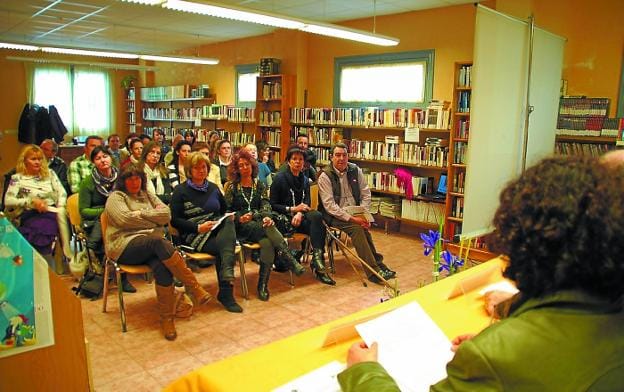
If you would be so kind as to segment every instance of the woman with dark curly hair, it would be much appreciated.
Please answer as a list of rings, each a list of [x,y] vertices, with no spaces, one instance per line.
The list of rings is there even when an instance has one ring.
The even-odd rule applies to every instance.
[[[287,245],[282,235],[276,228],[271,216],[271,206],[266,196],[266,186],[261,182],[257,180],[258,168],[257,162],[248,151],[243,149],[235,154],[229,167],[229,177],[231,181],[225,184],[225,198],[229,211],[235,212],[236,232],[239,240],[245,242],[256,242],[260,244],[260,269],[257,290],[257,297],[264,302],[269,300],[268,283],[271,268],[274,262],[276,251],[288,260],[290,268],[296,275],[301,275],[305,270],[290,253]]]
[[[141,167],[130,163],[117,178],[116,190],[111,193],[106,202],[105,212],[110,220],[105,233],[107,255],[123,264],[139,265],[146,264],[150,266],[153,272],[163,335],[168,340],[174,340],[177,335],[174,323],[177,305],[173,280],[174,276],[183,282],[187,293],[196,305],[206,303],[213,297],[202,288],[182,257],[164,236],[164,226],[170,221],[171,215],[169,208],[154,194],[147,191],[147,178]]]
[[[431,391],[467,390],[492,391],[512,390],[519,391],[623,391],[624,387],[624,316],[622,310],[622,297],[624,293],[624,265],[622,258],[624,247],[624,174],[622,170],[610,170],[595,159],[558,157],[544,160],[507,185],[500,195],[500,205],[493,220],[495,231],[490,240],[493,249],[507,255],[509,263],[503,274],[515,282],[520,292],[513,302],[506,318],[471,338],[463,336],[454,340],[455,357],[447,366],[447,378],[432,386]],[[375,343],[371,348],[355,345],[350,349],[348,359],[349,368],[338,376],[343,390],[399,390],[394,381],[376,361],[377,352]]]

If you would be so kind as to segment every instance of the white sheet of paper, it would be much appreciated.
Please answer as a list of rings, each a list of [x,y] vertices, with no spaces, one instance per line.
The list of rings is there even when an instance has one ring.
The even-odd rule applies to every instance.
[[[506,280],[504,280],[489,285],[480,290],[478,294],[482,296],[491,291],[501,291],[509,293],[514,295],[520,291],[510,282]]]
[[[346,365],[337,361],[333,361],[326,365],[316,369],[285,384],[273,390],[275,392],[340,392],[341,389],[336,376],[345,369]]]
[[[378,342],[379,361],[395,380],[402,391],[428,391],[430,386],[446,377],[446,364],[452,359],[451,342],[417,302],[412,302],[372,320],[356,326],[358,332],[369,347],[373,342]]]
[[[218,227],[219,227],[222,222],[227,218],[233,215],[235,215],[235,212],[228,212],[222,217],[218,220],[216,222],[212,227],[209,235],[211,235],[214,230]]]

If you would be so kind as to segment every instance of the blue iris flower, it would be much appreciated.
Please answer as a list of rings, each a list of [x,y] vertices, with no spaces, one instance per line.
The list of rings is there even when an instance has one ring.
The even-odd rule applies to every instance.
[[[458,258],[447,251],[443,251],[441,254],[441,258],[440,265],[437,271],[442,272],[444,269],[450,273],[458,272],[457,271],[460,267],[464,265],[464,260]]]
[[[421,233],[420,236],[424,243],[423,242],[424,251],[424,255],[427,256],[432,252],[436,245],[436,244],[440,238],[440,232],[431,230],[429,230],[429,234]]]

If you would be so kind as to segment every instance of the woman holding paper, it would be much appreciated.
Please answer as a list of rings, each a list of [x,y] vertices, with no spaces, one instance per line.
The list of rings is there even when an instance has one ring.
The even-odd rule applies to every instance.
[[[276,228],[271,216],[272,211],[269,201],[266,197],[266,186],[257,180],[258,168],[257,162],[247,150],[242,149],[239,153],[235,154],[229,167],[229,177],[231,181],[225,184],[225,197],[229,211],[235,212],[236,231],[240,242],[256,242],[260,244],[260,267],[257,290],[257,297],[264,302],[269,300],[268,281],[277,250],[289,262],[290,268],[296,275],[301,275],[305,270],[288,250],[288,247],[282,235]]]
[[[179,232],[182,242],[198,251],[215,255],[217,259],[216,268],[219,285],[219,292],[217,298],[229,312],[242,313],[242,308],[234,301],[233,290],[236,233],[233,219],[229,218],[221,219],[225,215],[227,207],[225,200],[218,187],[207,180],[210,167],[210,160],[200,152],[193,152],[185,159],[184,168],[187,180],[175,188],[171,199],[172,224]]]
[[[494,218],[495,231],[491,238],[491,248],[509,257],[509,263],[503,275],[515,282],[520,292],[511,305],[507,317],[473,337],[463,336],[455,338],[456,354],[447,366],[447,378],[432,386],[431,391],[470,390],[487,391],[584,390],[624,390],[624,316],[622,309],[624,265],[621,260],[624,249],[624,172],[621,167],[614,170],[604,166],[594,158],[548,158],[526,171],[520,178],[510,183],[501,193],[500,204]],[[396,384],[377,361],[377,347],[360,344],[349,349],[348,369],[337,376],[344,391],[399,390]]]
[[[118,177],[115,191],[111,193],[106,202],[105,212],[109,221],[106,231],[106,252],[108,256],[122,264],[138,265],[146,264],[151,267],[156,282],[155,288],[158,301],[162,333],[167,340],[174,340],[177,335],[174,323],[175,309],[181,310],[177,305],[173,280],[173,275],[184,283],[186,291],[195,305],[207,303],[212,297],[200,285],[180,254],[164,236],[164,226],[170,221],[170,210],[156,195],[146,190],[148,179],[140,166],[129,164]]]

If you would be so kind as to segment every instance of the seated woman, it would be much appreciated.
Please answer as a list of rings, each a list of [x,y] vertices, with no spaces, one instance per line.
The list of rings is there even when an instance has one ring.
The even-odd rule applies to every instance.
[[[212,163],[211,164],[207,180],[218,186],[222,194],[224,192],[223,187],[220,176],[220,171],[219,167]],[[208,144],[204,142],[195,142],[192,147],[192,152],[201,152],[202,154],[210,159],[210,150]],[[210,132],[215,132],[214,130]]]
[[[173,158],[171,162],[167,167],[169,174],[169,180],[172,188],[176,187],[180,184],[185,182],[187,178],[185,172],[185,161],[188,155],[191,151],[191,145],[187,140],[182,140],[176,144],[173,151]]]
[[[490,240],[493,250],[503,252],[509,259],[503,275],[515,282],[520,292],[509,311],[508,317],[490,326],[468,341],[461,337],[452,342],[457,345],[455,356],[447,365],[447,378],[432,386],[431,391],[500,391],[504,390],[527,391],[624,391],[624,314],[622,310],[624,267],[622,260],[624,229],[624,172],[602,166],[596,159],[559,157],[547,159],[529,169],[518,179],[507,185],[500,195],[500,204],[493,220],[495,230]],[[348,369],[337,376],[344,391],[399,390],[393,380],[377,362],[376,343],[370,348],[356,344],[348,352]]]
[[[326,230],[323,221],[322,214],[318,211],[310,209],[311,200],[310,191],[310,179],[303,174],[305,152],[297,146],[293,146],[288,150],[286,158],[287,170],[279,172],[273,180],[270,193],[271,206],[277,213],[287,214],[295,231],[309,235],[313,249],[313,256],[311,266],[317,279],[324,284],[335,285],[336,283],[328,274],[325,266],[324,253],[326,238]]]
[[[83,229],[87,234],[87,247],[100,261],[104,260],[104,251],[102,234],[100,222],[100,216],[104,210],[107,198],[113,190],[118,176],[118,171],[112,162],[112,156],[106,146],[97,146],[92,150],[90,158],[94,165],[91,175],[85,178],[80,185],[79,196],[79,210],[81,217],[81,222]],[[134,293],[136,290],[127,279],[126,273],[122,277],[123,288],[124,292]]]
[[[12,175],[6,191],[5,202],[5,210],[8,215],[19,221],[18,229],[24,237],[46,260],[52,269],[55,270],[55,262],[52,253],[52,246],[56,238],[60,234],[64,255],[69,259],[72,255],[69,245],[69,232],[66,219],[65,207],[66,203],[66,191],[54,171],[49,170],[43,151],[37,145],[26,145],[21,150],[17,160],[16,173]]]
[[[256,242],[260,244],[260,267],[257,291],[258,298],[263,301],[269,301],[268,282],[276,251],[280,252],[281,256],[288,260],[291,270],[297,275],[301,275],[305,270],[288,250],[288,246],[280,232],[276,228],[271,217],[271,206],[265,195],[266,186],[257,180],[258,169],[256,160],[243,148],[239,153],[235,154],[229,167],[229,176],[231,180],[225,187],[225,197],[228,207],[228,211],[236,212],[235,218],[237,235],[240,241],[247,242]]]
[[[164,227],[170,220],[170,209],[153,194],[146,191],[147,179],[141,168],[134,165],[128,165],[118,177],[116,189],[107,199],[105,210],[109,220],[106,232],[106,249],[109,256],[122,264],[136,265],[147,264],[152,269],[156,283],[155,288],[158,301],[162,333],[167,340],[174,340],[177,335],[174,322],[176,304],[175,291],[173,284],[173,276],[183,282],[186,291],[195,305],[208,303],[212,296],[202,288],[180,254],[164,236]]]
[[[129,151],[130,155],[124,160],[120,164],[120,169],[122,170],[130,164],[138,164],[141,158],[144,147],[143,142],[138,138],[134,138],[129,142],[129,146],[130,150]]]
[[[140,165],[145,172],[147,181],[146,186],[147,191],[156,195],[164,203],[168,205],[171,199],[172,189],[168,175],[168,170],[161,161],[161,155],[162,147],[156,142],[152,141],[145,145],[141,156]]]
[[[188,179],[174,189],[170,206],[172,213],[172,224],[179,232],[182,242],[200,252],[208,253],[216,256],[217,276],[219,283],[219,291],[217,298],[228,311],[238,313],[244,311],[234,300],[232,282],[234,278],[235,250],[236,236],[234,221],[230,218],[226,218],[216,227],[217,221],[225,215],[227,206],[222,194],[216,186],[207,180],[210,164],[209,159],[197,151],[189,155],[185,161],[185,169]]]
[[[223,139],[218,141],[215,145],[216,151],[216,157],[213,163],[218,166],[220,170],[220,174],[221,182],[224,185],[228,180],[228,166],[230,165],[232,156],[232,149],[231,144],[227,139]]]

